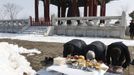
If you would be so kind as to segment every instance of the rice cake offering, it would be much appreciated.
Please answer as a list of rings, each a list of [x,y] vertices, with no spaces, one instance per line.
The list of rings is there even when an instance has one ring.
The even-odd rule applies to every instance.
[[[65,65],[66,63],[66,59],[62,57],[57,57],[55,58],[54,59],[54,63],[52,64],[57,65]]]

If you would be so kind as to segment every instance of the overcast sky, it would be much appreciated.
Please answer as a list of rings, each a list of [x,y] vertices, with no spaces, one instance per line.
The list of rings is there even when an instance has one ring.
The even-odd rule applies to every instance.
[[[127,14],[134,10],[134,0],[117,0],[113,1],[107,4],[106,9],[107,7],[106,11],[106,15],[108,16],[112,16],[121,15],[121,11],[124,10],[128,13]],[[22,7],[24,9],[19,13],[18,17],[20,18],[24,18],[29,16],[33,16],[34,18],[34,0],[0,0],[0,6],[3,6],[1,5],[8,3],[6,2],[14,3]],[[40,16],[43,16],[43,4],[40,0],[39,8],[40,14],[39,12]],[[51,6],[50,9],[51,14],[56,14],[57,12],[57,8],[55,6]],[[81,14],[83,12],[82,8],[81,10]],[[127,20],[129,20],[131,19],[127,17]]]

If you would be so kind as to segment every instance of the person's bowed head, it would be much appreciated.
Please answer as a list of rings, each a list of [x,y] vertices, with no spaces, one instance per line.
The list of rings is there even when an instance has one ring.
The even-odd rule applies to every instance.
[[[86,59],[92,61],[97,62],[95,58],[95,53],[94,52],[89,50],[86,55]]]

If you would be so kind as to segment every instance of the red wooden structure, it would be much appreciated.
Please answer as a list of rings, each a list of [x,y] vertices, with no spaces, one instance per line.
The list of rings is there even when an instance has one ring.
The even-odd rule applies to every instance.
[[[44,25],[50,25],[50,19],[49,12],[50,14],[49,10],[50,0],[45,0],[43,1],[44,5],[44,18],[39,18],[39,0],[35,0],[35,19],[32,19],[32,17],[30,17],[31,25],[37,26]]]
[[[31,25],[38,25],[36,26],[41,25],[50,25],[50,15],[49,12],[50,14],[49,10],[51,10],[49,8],[50,4],[50,0],[42,0],[44,4],[44,18],[43,19],[39,19],[39,8],[38,10],[39,4],[39,0],[35,0],[35,18],[33,21],[31,17],[30,16]],[[86,17],[87,16],[97,16],[97,10],[98,0],[84,0],[84,14],[82,14]],[[58,4],[58,17],[65,17],[66,15],[65,16],[67,5],[66,7],[66,3],[65,0],[59,0],[60,4],[59,6]],[[78,10],[77,12],[78,4],[78,0],[71,0],[72,10],[72,16],[75,16],[73,17],[77,16]],[[102,0],[101,3],[100,16],[105,16],[106,6],[105,0]],[[100,21],[103,22],[105,21]]]

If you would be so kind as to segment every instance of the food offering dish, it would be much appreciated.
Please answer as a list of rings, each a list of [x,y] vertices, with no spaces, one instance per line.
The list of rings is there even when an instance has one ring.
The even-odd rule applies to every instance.
[[[86,60],[84,56],[80,55],[80,56],[75,55],[77,56],[69,56],[65,59],[68,59],[66,60],[66,64],[70,67],[76,69],[81,69],[87,71],[100,70],[104,70],[105,72],[108,68],[105,64],[105,67],[102,66],[103,63],[98,62],[93,60]]]

